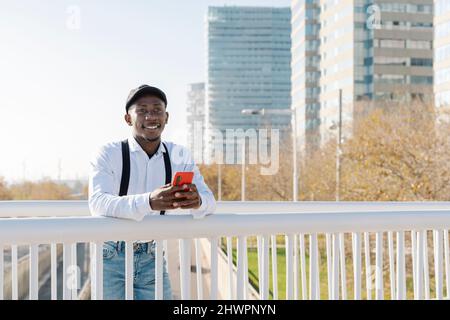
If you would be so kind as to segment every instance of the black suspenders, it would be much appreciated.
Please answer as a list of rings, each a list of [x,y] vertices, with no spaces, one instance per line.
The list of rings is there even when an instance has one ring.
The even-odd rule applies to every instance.
[[[128,141],[126,140],[125,140],[121,142],[122,148],[122,161],[123,165],[122,172],[120,188],[119,196],[123,196],[127,195],[128,191],[129,182],[130,174],[130,158]]]
[[[123,164],[121,180],[119,196],[123,196],[127,195],[128,191],[130,175],[130,158],[128,140],[125,140],[121,142],[122,148],[122,158]],[[164,158],[165,170],[165,183],[167,184],[171,183],[172,173],[171,163],[168,150],[165,144],[162,143],[164,148],[166,152],[163,154]],[[161,211],[159,215],[164,215],[166,211]]]

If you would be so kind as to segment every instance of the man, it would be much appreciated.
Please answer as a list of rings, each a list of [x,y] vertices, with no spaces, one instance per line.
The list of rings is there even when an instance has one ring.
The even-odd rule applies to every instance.
[[[89,182],[89,205],[92,215],[136,220],[141,221],[146,215],[158,215],[172,209],[190,209],[194,218],[201,218],[215,210],[215,200],[187,149],[173,143],[161,141],[161,135],[169,118],[166,95],[159,88],[143,85],[130,91],[126,104],[125,122],[130,126],[132,135],[126,141],[109,143],[101,147],[91,162],[91,172]],[[107,241],[103,248],[103,257],[104,299],[125,299],[125,243],[121,241]],[[134,296],[136,300],[155,298],[155,241],[138,241],[133,244],[134,256]],[[193,184],[181,186],[172,186],[170,182],[177,171],[194,171]],[[163,280],[164,299],[171,299],[171,289],[165,261],[164,262]]]

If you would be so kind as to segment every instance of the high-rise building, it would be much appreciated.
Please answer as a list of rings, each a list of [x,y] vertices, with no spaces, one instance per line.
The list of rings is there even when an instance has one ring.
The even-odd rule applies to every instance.
[[[343,123],[344,132],[350,132],[359,105],[367,105],[367,101],[373,104],[382,101],[419,98],[423,99],[432,98],[433,74],[433,0],[414,1],[410,0],[397,0],[393,1],[381,0],[297,0],[300,4],[292,4],[296,11],[304,10],[313,4],[320,6],[320,11],[312,21],[310,29],[319,29],[318,52],[320,56],[320,69],[319,78],[320,90],[316,89],[315,96],[320,102],[320,129],[318,138],[322,144],[335,135],[331,129],[337,127],[339,119],[339,93],[342,89]],[[303,53],[299,50],[298,52],[293,51],[293,61],[300,59],[296,56]],[[300,105],[301,114],[305,113],[306,104]],[[293,33],[293,42],[298,41],[299,35]],[[303,14],[294,11],[292,17]],[[293,88],[294,93],[297,87],[297,83]],[[303,144],[308,143],[303,138]]]
[[[291,109],[291,71],[290,67],[291,57],[291,17],[290,8],[248,7],[226,6],[224,7],[209,7],[207,18],[207,56],[206,115],[206,142],[209,156],[213,148],[214,132],[221,132],[225,136],[225,129],[242,129],[259,128],[268,126],[284,130],[290,127],[291,116],[289,114],[265,116],[245,116],[240,112],[244,109]]]
[[[320,103],[319,99],[320,91],[320,40],[319,36],[320,28],[320,0],[313,0],[309,1],[299,0],[293,0],[292,5],[292,61],[291,65],[292,69],[292,106],[296,113],[298,126],[297,131],[302,142],[301,147],[305,147],[309,149],[316,149],[320,144]]]
[[[435,74],[435,87],[436,106],[446,105],[450,105],[450,1],[446,0],[435,0],[435,58],[434,62]]]
[[[187,102],[187,145],[197,162],[202,162],[202,157],[204,153],[204,139],[203,141],[205,126],[205,83],[194,83],[188,85]]]

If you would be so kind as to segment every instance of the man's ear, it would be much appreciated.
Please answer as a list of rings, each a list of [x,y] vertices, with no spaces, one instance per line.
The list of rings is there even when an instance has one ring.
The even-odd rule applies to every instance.
[[[129,126],[132,126],[132,122],[131,117],[128,113],[126,114],[125,114],[124,118],[126,122]]]
[[[166,120],[165,122],[167,125],[169,117],[169,113],[167,111],[166,113]]]

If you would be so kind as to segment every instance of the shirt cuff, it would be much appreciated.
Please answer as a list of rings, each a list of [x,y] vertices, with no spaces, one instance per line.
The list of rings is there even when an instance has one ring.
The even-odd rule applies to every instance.
[[[206,213],[207,205],[206,201],[204,201],[204,199],[200,193],[201,203],[202,201],[202,203],[200,207],[196,209],[191,209],[191,214],[192,214],[194,219],[201,219],[205,217]]]
[[[142,220],[146,214],[152,212],[152,208],[151,208],[149,199],[150,195],[150,193],[144,193],[146,194],[137,195],[136,198],[135,202],[136,208],[136,216],[135,216],[138,221]]]

